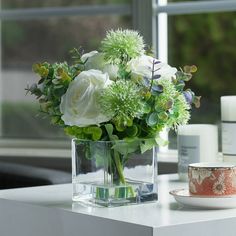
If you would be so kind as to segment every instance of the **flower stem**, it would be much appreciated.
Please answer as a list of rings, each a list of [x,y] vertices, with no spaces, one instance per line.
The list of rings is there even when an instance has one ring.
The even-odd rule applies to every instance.
[[[152,73],[151,82],[150,86],[149,91],[151,91],[153,85],[154,77],[154,72],[155,60],[153,60],[152,67]]]
[[[119,179],[122,184],[126,184],[125,177],[124,179],[122,164],[121,164],[119,155],[115,150],[114,154],[114,158],[117,169],[119,175]]]
[[[123,173],[123,169],[120,159],[120,157],[117,151],[114,151],[114,158],[115,162],[119,177],[120,182],[125,185],[126,183],[126,181]],[[127,188],[129,189],[128,190],[130,193],[131,197],[134,197],[135,195],[134,191],[133,190],[132,186],[131,186]]]

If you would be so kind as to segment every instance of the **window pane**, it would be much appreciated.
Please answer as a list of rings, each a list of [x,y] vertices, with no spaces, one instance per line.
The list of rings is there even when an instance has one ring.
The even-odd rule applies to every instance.
[[[1,137],[27,138],[31,137],[40,138],[54,138],[64,137],[62,130],[51,125],[48,119],[42,119],[42,113],[39,117],[38,113],[39,105],[35,102],[35,98],[29,95],[25,96],[25,89],[27,84],[31,84],[37,81],[38,77],[31,72],[31,67],[34,62],[47,61],[52,62],[69,60],[69,50],[75,47],[83,46],[86,51],[98,49],[100,40],[105,36],[106,30],[120,28],[131,28],[131,17],[107,16],[83,17],[53,18],[45,20],[36,21],[6,21],[2,22],[2,64],[1,83],[2,91],[0,94],[1,104],[1,116],[0,120],[2,123]]]
[[[187,64],[197,64],[198,70],[194,77],[190,82],[189,85],[197,94],[202,96],[202,101],[200,109],[193,109],[191,123],[214,123],[218,124],[220,121],[220,96],[225,95],[236,95],[236,84],[235,80],[236,68],[236,49],[235,45],[236,37],[236,12],[232,13],[228,13],[193,15],[171,16],[170,15],[168,24],[169,28],[169,63],[177,67],[181,67]]]

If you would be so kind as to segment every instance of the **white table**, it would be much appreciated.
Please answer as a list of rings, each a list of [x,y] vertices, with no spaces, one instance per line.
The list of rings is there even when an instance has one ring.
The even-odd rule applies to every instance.
[[[112,208],[97,208],[87,207],[71,202],[71,191],[72,187],[70,184],[7,190],[0,191],[0,236],[91,236],[95,235],[102,236],[183,236],[216,236],[220,235],[229,236],[236,236],[236,209],[218,210],[202,210],[183,208],[176,203],[173,197],[169,195],[169,190],[180,188],[187,187],[187,184],[178,182],[176,175],[164,175],[159,177],[159,199],[158,203],[152,203],[136,206],[128,206]]]

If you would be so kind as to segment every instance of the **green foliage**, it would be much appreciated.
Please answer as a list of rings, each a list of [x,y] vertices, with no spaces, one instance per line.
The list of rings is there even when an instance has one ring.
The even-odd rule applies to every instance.
[[[140,140],[138,139],[130,139],[132,140],[127,140],[114,142],[114,144],[112,148],[118,152],[122,155],[126,156],[127,155],[133,153],[139,149],[140,145]]]
[[[73,126],[66,126],[64,129],[66,134],[77,138],[79,139],[90,140],[97,141],[101,139],[102,135],[103,132],[101,128],[96,126],[83,127]]]
[[[42,63],[37,63],[32,66],[33,71],[40,76],[38,83],[26,88],[26,91],[34,94],[39,101],[40,105],[41,112],[50,115],[52,124],[65,125],[61,118],[61,114],[60,109],[61,98],[65,93],[70,83],[75,77],[78,73],[77,66],[70,67],[66,62],[62,63],[58,63],[50,64],[46,62]]]
[[[158,130],[163,128],[166,126],[171,128],[174,127],[174,128],[181,124],[186,124],[190,117],[189,114],[190,105],[187,102],[182,93],[178,91],[175,84],[169,79],[159,79],[158,84],[162,86],[163,90],[160,94],[156,96],[150,101],[153,105],[152,111],[146,116],[146,120],[147,124],[153,128]]]
[[[95,76],[103,72],[94,70],[92,78],[86,77],[85,81],[79,77],[75,77],[81,73],[86,74],[86,63],[94,60],[94,64],[101,62],[92,57],[97,54],[90,53],[89,59],[82,61],[83,50],[74,48],[71,52],[74,64],[68,66],[67,62],[50,64],[48,62],[33,64],[33,71],[40,76],[39,82],[26,89],[30,93],[35,95],[39,101],[41,107],[41,111],[49,115],[52,123],[62,126],[67,134],[83,140],[104,141],[115,141],[114,147],[114,161],[118,166],[120,161],[119,154],[126,156],[131,153],[137,151],[144,152],[154,146],[160,144],[164,144],[157,134],[165,127],[175,128],[179,125],[187,123],[190,117],[191,104],[200,105],[200,97],[196,96],[190,89],[184,90],[186,83],[192,78],[192,74],[197,70],[196,66],[186,66],[175,74],[176,69],[151,57],[144,56],[144,46],[142,37],[136,31],[124,30],[119,30],[115,31],[109,31],[106,38],[102,42],[102,52],[108,62],[104,62],[100,70],[107,69],[107,75],[103,74],[102,81]],[[93,123],[83,123],[80,128],[74,120],[75,119],[89,120],[94,109],[100,117],[106,117],[97,124],[97,121]],[[137,63],[142,66],[133,64],[137,67],[137,76],[128,66],[128,61],[143,55],[141,63],[138,58]],[[84,107],[77,107],[77,101],[82,99],[84,104],[88,104],[86,116],[81,112],[82,115],[78,115],[78,109],[84,110]],[[72,82],[80,81],[78,89],[73,85],[74,93],[64,96]],[[62,103],[72,107],[62,113],[60,107],[63,98],[65,99],[69,97],[68,103]],[[114,77],[115,81],[107,79],[106,84],[102,82],[111,74],[116,73]],[[98,98],[97,103],[92,100],[91,92],[96,94]],[[142,71],[145,68],[145,73],[151,75],[151,78],[146,78]],[[110,63],[119,64],[115,71]],[[159,75],[157,72],[163,68],[164,75]],[[65,117],[70,116],[69,122]]]
[[[140,145],[141,153],[145,153],[147,151],[151,149],[155,146],[157,146],[157,143],[155,139],[147,139],[143,141]]]
[[[198,105],[200,99],[190,90],[184,90],[185,82],[189,81],[196,70],[196,66],[186,66],[175,75],[176,69],[151,57],[144,55],[144,46],[142,38],[137,32],[125,30],[109,31],[107,36],[102,42],[102,52],[107,62],[100,66],[101,70],[86,71],[86,63],[92,61],[99,64],[100,60],[96,61],[95,53],[89,53],[87,61],[82,61],[82,50],[72,49],[72,56],[74,63],[71,67],[66,63],[41,63],[33,65],[33,71],[40,76],[39,82],[26,90],[37,96],[41,105],[41,110],[50,116],[53,123],[64,127],[65,133],[80,140],[88,140],[86,147],[86,158],[94,160],[97,167],[104,166],[112,176],[114,183],[126,183],[123,173],[124,163],[135,153],[143,153],[158,145],[166,144],[159,136],[160,131],[165,127],[174,128],[181,124],[186,124],[190,117],[190,104],[194,103]],[[137,61],[137,74],[134,73],[136,68],[130,69],[127,62],[142,55]],[[102,140],[111,142],[90,142]],[[114,81],[110,79],[115,72]],[[119,64],[114,71],[114,64]],[[88,105],[88,109],[81,106]],[[106,75],[101,71],[106,70]],[[146,74],[141,74],[144,69]],[[61,109],[61,104],[66,105]],[[152,76],[146,78],[147,74]],[[80,119],[84,122],[79,123]],[[94,93],[96,97],[94,102]],[[139,59],[145,60],[140,62]],[[79,73],[81,76],[76,77]],[[72,88],[73,92],[69,93]],[[79,114],[80,108],[82,112]]]
[[[153,126],[158,124],[158,113],[157,112],[153,112],[147,116],[147,120],[146,121],[149,126]]]
[[[105,129],[108,135],[108,139],[112,141],[120,139],[117,137],[119,136],[113,135],[113,133],[114,129],[112,124],[106,124],[105,127]]]
[[[83,51],[82,47],[78,48],[80,49],[74,48],[71,50],[70,51],[71,57],[73,60],[75,64],[75,67],[79,70],[77,71],[84,70],[84,64],[87,62],[83,62],[81,59],[81,58],[84,53],[84,49]]]

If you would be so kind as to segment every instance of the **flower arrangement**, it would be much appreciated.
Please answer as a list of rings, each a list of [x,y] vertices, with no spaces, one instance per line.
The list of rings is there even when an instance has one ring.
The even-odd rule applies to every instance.
[[[190,112],[192,104],[195,104],[198,108],[200,104],[200,97],[195,96],[194,92],[189,89],[184,90],[185,83],[191,79],[193,73],[197,70],[195,66],[186,66],[178,71],[177,69],[149,55],[145,47],[142,36],[137,32],[132,30],[119,30],[113,31],[109,31],[101,43],[100,51],[92,51],[88,53],[84,53],[82,49],[72,49],[73,65],[68,65],[67,62],[50,64],[48,62],[33,64],[33,71],[40,76],[40,80],[26,89],[32,94],[36,95],[37,99],[39,100],[41,111],[49,115],[52,123],[63,127],[66,133],[79,139],[93,140],[96,141],[101,140],[105,141],[114,140],[131,140],[144,139],[149,141],[144,143],[143,151],[151,148],[151,147],[160,143],[159,133],[164,127],[175,128],[179,125],[186,124],[190,118]]]
[[[72,159],[74,164],[73,173],[73,200],[82,199],[89,199],[95,194],[96,201],[104,206],[157,200],[156,183],[156,168],[155,147],[152,152],[147,152],[154,147],[166,143],[158,136],[164,127],[176,129],[178,125],[186,124],[190,118],[190,112],[192,104],[199,108],[201,98],[197,96],[189,89],[184,89],[185,83],[191,79],[193,73],[197,70],[196,66],[187,66],[179,70],[151,56],[145,48],[142,36],[137,32],[132,30],[110,30],[101,43],[100,51],[92,51],[85,54],[82,49],[72,49],[72,56],[74,63],[69,66],[67,62],[51,64],[47,62],[34,64],[33,71],[41,77],[38,83],[28,87],[27,91],[36,96],[40,104],[41,111],[50,117],[52,123],[63,127],[67,134],[76,138],[72,141],[73,146]],[[145,155],[145,160],[149,159],[153,170],[149,174],[148,180],[144,183],[126,178],[124,173],[126,163],[135,156]],[[96,177],[91,183],[91,194],[87,192],[88,182],[82,184],[80,176],[85,172],[81,172],[79,163],[82,167],[84,160],[87,166],[91,165],[91,171],[104,170],[102,177]],[[97,181],[103,177],[103,183]],[[78,146],[82,144],[82,150]],[[108,178],[111,183],[107,184]]]

